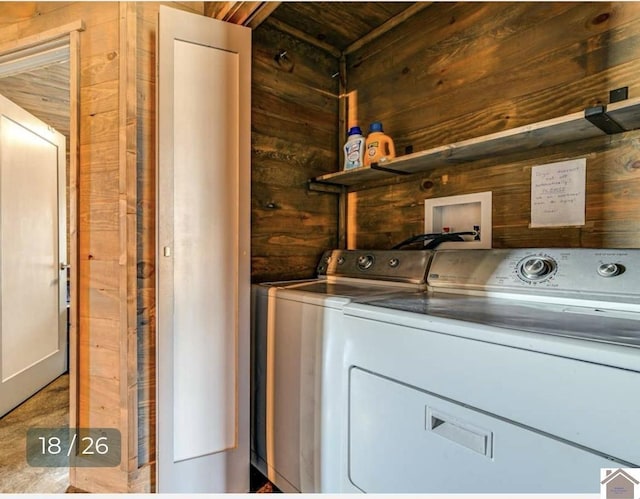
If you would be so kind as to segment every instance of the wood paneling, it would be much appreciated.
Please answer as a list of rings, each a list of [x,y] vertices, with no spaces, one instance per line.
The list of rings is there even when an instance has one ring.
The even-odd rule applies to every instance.
[[[244,25],[257,9],[259,9],[263,2],[257,1],[252,2],[206,2],[204,15],[236,24]]]
[[[274,12],[271,17],[290,26],[294,27],[311,37],[321,41],[341,51],[412,5],[412,2],[283,2]]]
[[[154,374],[148,357],[139,362],[137,343],[137,213],[137,85],[137,4],[112,2],[29,2],[23,6],[5,3],[0,11],[0,47],[14,47],[24,43],[34,43],[46,35],[74,23],[84,22],[86,29],[78,35],[81,58],[77,66],[80,98],[79,122],[78,227],[78,338],[76,356],[78,383],[75,389],[78,406],[71,411],[81,426],[108,426],[120,429],[123,436],[123,452],[121,466],[111,469],[78,468],[72,471],[72,484],[81,489],[94,492],[118,492],[147,491],[151,489],[149,466],[138,468],[138,362],[142,367],[142,381],[148,385],[148,378]],[[202,3],[180,6],[202,12]],[[148,395],[144,401],[146,414],[150,413],[148,406],[152,404]],[[141,154],[146,161],[155,159],[152,154]],[[145,162],[145,168],[152,172],[154,165]],[[150,294],[144,289],[143,297],[148,303]],[[145,437],[142,448],[150,447]],[[143,194],[144,206],[151,206]],[[56,81],[51,77],[47,81],[51,85]],[[145,9],[158,8],[148,4]],[[147,50],[156,51],[152,44]],[[143,147],[155,147],[145,143]]]
[[[81,19],[87,27],[81,34],[80,86],[79,259],[79,375],[80,421],[87,426],[98,422],[121,427],[127,432],[127,454],[120,469],[78,471],[74,485],[85,490],[109,492],[153,489],[149,470],[154,461],[155,391],[155,44],[158,3],[136,2],[134,12],[116,2],[5,2],[0,10],[0,45],[12,44]],[[346,59],[347,91],[357,90],[359,124],[381,119],[401,152],[409,144],[417,151],[575,112],[608,99],[608,90],[628,84],[632,97],[640,90],[640,4],[632,2],[600,3],[528,2],[436,2],[351,54]],[[497,247],[541,246],[640,247],[640,134],[632,131],[615,138],[470,163],[376,183],[349,195],[350,240],[358,247],[386,248],[423,229],[423,199],[489,190],[493,192],[493,244]],[[310,277],[322,251],[337,246],[338,201],[335,195],[307,191],[306,179],[337,170],[340,146],[338,106],[338,58],[275,28],[267,19],[253,34],[252,191],[252,280],[257,281]],[[583,228],[528,229],[531,167],[548,161],[587,156],[587,223]],[[408,7],[410,3],[285,2],[274,11],[273,17],[341,51]],[[204,13],[204,2],[175,4],[177,8]],[[240,18],[255,6],[252,1],[236,12]]]
[[[76,14],[86,16],[88,28],[80,38],[82,59],[80,65],[80,106],[79,238],[80,250],[79,304],[81,321],[78,335],[79,421],[82,426],[99,426],[108,421],[124,435],[122,474],[113,473],[109,481],[102,475],[98,481],[92,477],[97,472],[85,469],[72,471],[72,481],[83,489],[97,491],[127,491],[131,466],[137,466],[131,444],[132,437],[128,420],[138,415],[129,396],[131,382],[128,373],[129,358],[132,354],[128,339],[127,295],[128,276],[136,262],[127,256],[126,221],[122,215],[123,200],[136,195],[123,189],[126,169],[126,155],[119,153],[127,148],[126,123],[122,121],[129,102],[136,102],[122,90],[127,57],[120,57],[130,40],[121,25],[130,15],[119,10],[127,6],[114,4],[95,5],[84,10],[75,3],[66,10],[56,10],[50,22]],[[117,327],[107,330],[92,328],[93,321],[110,320]],[[118,344],[117,350],[101,348],[103,344],[115,340]],[[96,488],[96,483],[101,483],[104,489]]]
[[[337,196],[307,191],[307,178],[334,170],[337,162],[338,80],[332,77],[338,70],[338,60],[321,50],[275,29],[267,21],[253,33],[252,114],[252,280],[256,282],[268,280],[301,278],[313,275],[316,264],[323,250],[337,246]],[[276,60],[276,54],[283,49],[288,52],[285,60]]]
[[[501,130],[579,110],[607,97],[608,88],[590,89],[565,88],[601,71],[593,72],[597,64],[619,65],[633,52],[619,47],[617,29],[621,19],[633,19],[631,8],[609,8],[611,4],[506,3],[502,4],[456,4],[444,13],[454,21],[451,25],[431,27],[435,38],[426,50],[425,37],[416,37],[416,26],[429,26],[426,21],[445,17],[432,9],[445,8],[435,4],[406,23],[405,35],[392,42],[381,38],[349,60],[348,74],[352,85],[358,90],[360,118],[365,122],[375,119],[385,120],[396,135],[403,136],[433,129],[450,130],[442,121],[457,117],[463,121],[473,120],[463,133],[461,124],[445,136],[433,137],[433,145]],[[595,25],[594,20],[608,13],[607,8],[611,11],[609,20]],[[424,148],[427,143],[414,139],[414,149]],[[630,44],[634,37],[628,32],[625,43]],[[526,103],[531,104],[527,111],[520,108]],[[411,118],[404,111],[412,108]]]
[[[65,136],[68,145],[69,139],[69,109],[70,105],[69,86],[69,61],[66,61],[35,69],[26,73],[21,73],[5,77],[0,77],[0,93],[54,128]]]
[[[348,91],[358,91],[358,120],[364,128],[373,120],[382,120],[386,132],[394,138],[400,154],[409,146],[418,151],[580,111],[587,107],[608,102],[609,90],[627,85],[632,98],[640,92],[640,4],[622,2],[608,3],[508,2],[434,3],[411,19],[347,57]],[[349,241],[357,247],[386,248],[411,235],[423,232],[423,201],[427,198],[493,190],[493,247],[557,246],[616,247],[640,247],[640,169],[640,133],[630,132],[617,137],[542,149],[460,165],[437,168],[427,173],[389,179],[349,195]],[[587,157],[586,226],[578,228],[529,229],[531,166],[574,157]]]
[[[155,130],[156,74],[155,63],[157,25],[158,21],[158,4],[154,2],[139,2],[137,6],[138,25],[137,30],[137,115],[137,140],[139,153],[137,159],[137,188],[138,192],[136,209],[137,223],[136,230],[137,258],[137,315],[136,320],[138,377],[137,381],[138,415],[137,429],[138,437],[137,451],[139,464],[153,464],[155,460],[155,409],[156,405],[155,390],[155,260],[155,216],[156,184],[155,173],[156,151]],[[153,490],[155,483],[150,483],[150,489]]]

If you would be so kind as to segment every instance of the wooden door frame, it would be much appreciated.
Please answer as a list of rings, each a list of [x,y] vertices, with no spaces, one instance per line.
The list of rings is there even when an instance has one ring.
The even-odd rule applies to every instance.
[[[60,41],[60,45],[69,45],[70,68],[69,73],[70,107],[69,112],[70,127],[69,142],[69,190],[68,194],[69,212],[69,270],[70,292],[69,325],[69,427],[79,427],[78,394],[79,379],[78,374],[79,351],[78,338],[79,311],[78,306],[78,286],[79,282],[78,261],[78,230],[79,154],[79,111],[80,89],[80,32],[86,28],[82,19],[38,34],[0,45],[0,55],[10,63],[12,56],[18,57],[27,49],[37,54],[38,47]],[[73,483],[74,469],[70,467],[70,479]]]

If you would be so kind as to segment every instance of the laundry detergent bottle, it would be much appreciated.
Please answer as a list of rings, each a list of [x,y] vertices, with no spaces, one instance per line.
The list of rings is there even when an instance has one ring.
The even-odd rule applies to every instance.
[[[390,137],[383,133],[382,122],[373,122],[370,126],[368,135],[366,141],[365,166],[369,166],[373,163],[376,163],[390,159],[395,158],[395,149],[393,141]]]
[[[345,156],[344,170],[348,170],[364,166],[364,159],[365,139],[362,134],[360,127],[356,126],[349,129],[347,141],[344,146],[344,158]]]

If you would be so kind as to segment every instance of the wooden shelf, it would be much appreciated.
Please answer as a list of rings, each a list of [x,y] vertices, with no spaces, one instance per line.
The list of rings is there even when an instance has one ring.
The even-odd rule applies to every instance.
[[[426,171],[434,167],[464,163],[489,157],[493,157],[607,135],[614,132],[605,128],[611,119],[625,131],[640,129],[640,98],[636,98],[614,103],[602,108],[592,108],[588,110],[484,136],[442,146],[396,158],[379,165],[327,174],[315,178],[309,181],[315,183],[349,186],[388,177],[395,174],[410,174]],[[584,115],[587,111],[604,122],[603,129],[588,120]]]

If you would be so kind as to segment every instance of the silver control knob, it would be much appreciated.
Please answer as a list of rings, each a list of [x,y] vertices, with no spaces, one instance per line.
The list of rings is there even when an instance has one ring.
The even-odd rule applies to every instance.
[[[338,265],[340,265],[344,264],[345,260],[346,259],[342,256],[340,256],[337,261]]]
[[[373,256],[374,255],[364,255],[357,258],[357,267],[361,270],[366,270],[370,268],[373,264],[375,260]]]
[[[597,272],[600,276],[605,277],[613,277],[618,275],[622,272],[622,268],[618,264],[612,263],[603,263],[598,267]]]
[[[400,262],[398,258],[391,258],[388,263],[388,265],[392,268],[394,268],[398,266]]]
[[[533,281],[541,280],[550,275],[555,269],[555,263],[553,260],[541,257],[531,257],[522,262],[519,269],[522,276]]]

